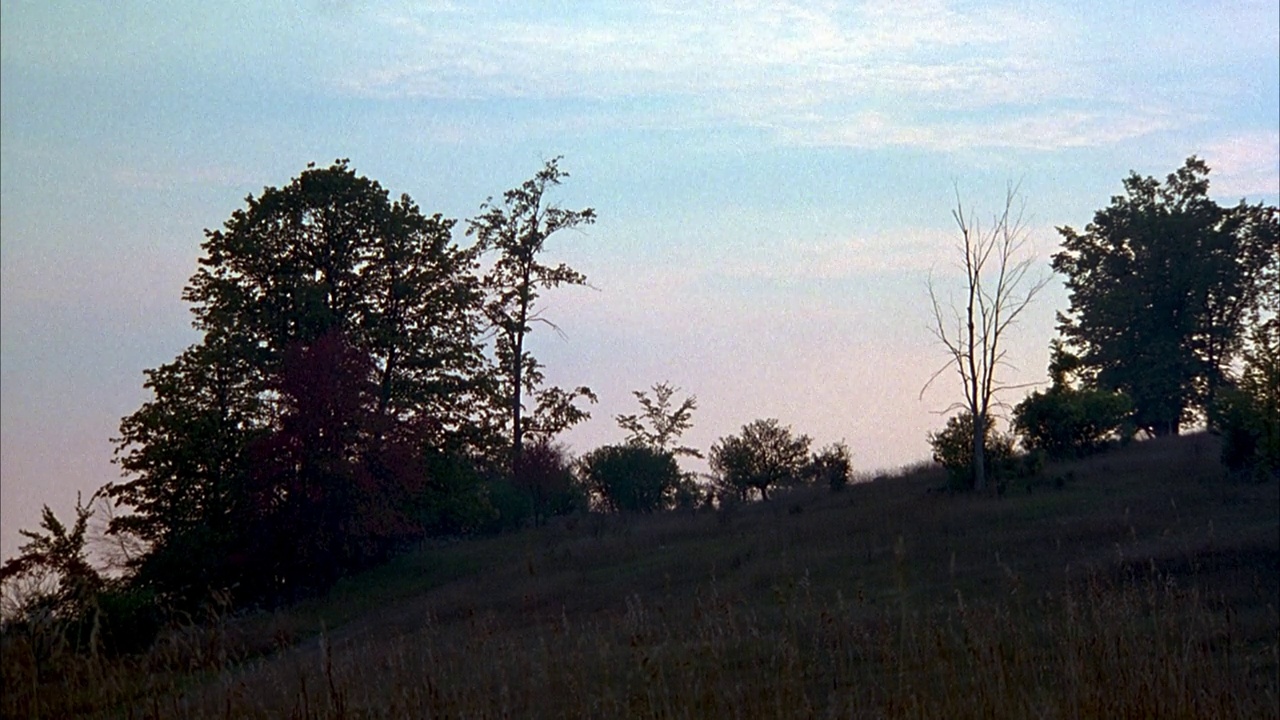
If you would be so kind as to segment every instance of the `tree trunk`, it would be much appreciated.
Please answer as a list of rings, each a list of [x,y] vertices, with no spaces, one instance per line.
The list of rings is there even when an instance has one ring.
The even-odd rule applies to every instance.
[[[973,441],[973,453],[972,468],[974,480],[974,489],[980,492],[986,490],[985,455],[985,418],[980,414],[974,414],[973,419],[974,436]]]
[[[519,462],[522,450],[523,432],[521,413],[522,407],[521,396],[523,332],[518,332],[516,338],[512,374],[513,384],[511,401],[512,429],[513,434],[512,447],[512,468],[513,474]]]
[[[512,456],[512,467],[513,473],[522,453],[523,446],[522,405],[521,401],[522,391],[523,343],[528,316],[529,302],[529,290],[531,282],[531,268],[527,262],[523,271],[519,310],[514,342],[512,404],[513,439]]]

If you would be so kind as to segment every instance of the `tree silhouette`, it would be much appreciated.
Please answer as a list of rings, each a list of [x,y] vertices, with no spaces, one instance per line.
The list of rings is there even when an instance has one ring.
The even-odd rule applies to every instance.
[[[564,264],[546,265],[539,260],[549,236],[558,231],[594,223],[596,213],[590,208],[577,211],[565,210],[549,202],[547,192],[569,175],[558,167],[558,157],[548,161],[534,177],[504,194],[503,203],[497,206],[491,198],[482,205],[480,215],[470,221],[467,234],[476,236],[480,250],[498,253],[482,283],[488,295],[483,307],[490,326],[497,332],[496,347],[498,390],[508,409],[509,453],[510,468],[518,463],[528,431],[548,437],[590,416],[576,405],[581,398],[595,403],[596,395],[586,386],[568,392],[556,387],[542,388],[541,366],[524,345],[535,321],[555,326],[540,315],[536,307],[539,291],[565,285],[586,285],[586,276]],[[537,401],[533,423],[525,423],[523,400],[524,393],[533,394]]]
[[[949,357],[922,388],[921,395],[947,369],[954,369],[962,383],[964,399],[949,407],[948,411],[960,409],[977,421],[972,423],[971,452],[974,490],[986,490],[985,438],[989,435],[988,424],[1001,392],[1023,386],[1002,383],[997,378],[997,372],[1006,365],[1004,341],[1009,330],[1048,282],[1048,278],[1035,278],[1029,275],[1035,258],[1017,259],[1027,244],[1026,230],[1020,208],[1014,208],[1018,199],[1016,187],[1010,186],[1007,191],[1003,210],[994,217],[990,228],[984,231],[980,223],[967,216],[957,189],[957,207],[952,213],[960,231],[961,241],[958,247],[965,276],[963,288],[964,301],[958,308],[953,301],[946,311],[931,276],[928,287],[933,317],[931,330]]]
[[[762,499],[768,501],[770,487],[794,483],[800,478],[805,466],[811,440],[807,435],[793,435],[790,427],[781,425],[777,419],[755,420],[742,427],[740,435],[723,437],[712,446],[709,458],[711,468],[718,476],[722,486],[735,492],[744,500],[751,489],[758,491]]]
[[[673,406],[671,399],[678,390],[667,382],[652,385],[653,399],[644,391],[632,391],[642,408],[642,414],[617,415],[615,420],[622,429],[629,432],[627,442],[649,447],[675,456],[682,455],[698,458],[702,457],[701,452],[693,448],[677,444],[681,435],[692,426],[691,415],[697,408],[696,396],[689,396],[677,406]]]
[[[261,552],[259,532],[245,518],[264,517],[284,521],[325,472],[345,473],[353,460],[329,445],[341,441],[349,452],[413,445],[465,452],[489,442],[476,418],[487,397],[477,250],[462,250],[451,240],[453,221],[423,214],[406,195],[394,202],[377,182],[358,175],[341,159],[325,169],[311,166],[283,188],[268,187],[234,213],[221,229],[207,231],[199,267],[184,292],[203,338],[171,363],[145,373],[153,398],[122,421],[115,456],[127,480],[105,488],[113,503],[131,510],[112,518],[109,532],[134,534],[150,544],[150,551],[135,563],[139,579],[177,595],[197,598],[210,589],[242,583],[246,571],[276,572],[255,562],[277,555]],[[313,393],[306,384],[326,374],[338,384]],[[318,435],[304,430],[327,412],[331,423]],[[326,506],[348,501],[340,493],[325,491]],[[340,558],[356,558],[364,551],[332,550]],[[358,398],[359,411],[331,404]],[[365,364],[355,373],[347,355]],[[342,482],[366,482],[357,473]],[[359,432],[358,442],[343,433]]]
[[[1059,228],[1063,249],[1053,257],[1053,268],[1064,276],[1070,295],[1070,310],[1059,314],[1059,330],[1079,356],[1090,383],[1104,390],[1121,390],[1133,400],[1135,425],[1155,435],[1176,434],[1194,409],[1207,407],[1227,378],[1230,362],[1239,354],[1249,316],[1267,290],[1263,281],[1269,263],[1274,265],[1280,241],[1276,208],[1243,203],[1225,209],[1209,198],[1209,166],[1194,156],[1162,182],[1132,173],[1124,182],[1124,195],[1112,197],[1110,206],[1096,212],[1083,234],[1069,227]]]
[[[600,506],[612,512],[653,512],[670,508],[674,504],[684,478],[671,452],[647,445],[628,443],[597,448],[581,459],[580,468],[585,483]]]

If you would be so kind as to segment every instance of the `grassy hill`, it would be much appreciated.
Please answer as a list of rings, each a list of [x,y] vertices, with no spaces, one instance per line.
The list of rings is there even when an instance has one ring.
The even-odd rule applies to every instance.
[[[5,716],[244,717],[352,718],[455,717],[1275,717],[1280,699],[1280,487],[1224,479],[1215,437],[1197,435],[1140,443],[1077,463],[1050,466],[1034,480],[1014,482],[1001,498],[935,493],[943,477],[930,469],[853,486],[838,494],[815,488],[782,493],[775,501],[698,514],[572,518],[517,534],[427,547],[341,584],[328,595],[276,613],[220,618],[171,634],[146,657],[107,662],[87,658],[56,679],[39,682],[22,675],[20,657],[5,658]]]

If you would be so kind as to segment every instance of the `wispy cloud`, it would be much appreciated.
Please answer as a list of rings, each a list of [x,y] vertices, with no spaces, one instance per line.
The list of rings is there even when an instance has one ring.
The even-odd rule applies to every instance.
[[[600,14],[524,21],[473,10],[385,7],[376,15],[392,37],[395,56],[376,67],[348,74],[340,83],[345,91],[375,97],[445,99],[576,99],[609,103],[657,99],[668,123],[685,124],[692,117],[714,124],[764,128],[790,144],[877,147],[900,145],[933,149],[998,146],[1042,149],[1105,145],[1155,132],[1192,120],[1154,102],[1134,106],[1124,89],[1111,87],[1079,56],[1068,21],[1047,10],[1028,11],[1012,4],[964,8],[946,0],[918,0],[849,7],[841,3],[737,2],[694,4],[654,2],[620,15]],[[975,116],[994,112],[997,122]]]

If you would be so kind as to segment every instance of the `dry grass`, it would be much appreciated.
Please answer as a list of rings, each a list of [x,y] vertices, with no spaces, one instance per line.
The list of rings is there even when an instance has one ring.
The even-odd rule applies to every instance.
[[[852,487],[842,493],[799,490],[731,513],[627,518],[584,517],[516,535],[426,548],[284,613],[223,619],[172,636],[148,656],[109,664],[86,657],[66,662],[57,677],[36,678],[12,644],[4,653],[5,717],[528,717],[1275,717],[1280,700],[1277,595],[1280,591],[1280,495],[1275,484],[1252,485],[1224,481],[1213,437],[1197,436],[1142,444],[1076,464],[1049,468],[1034,484],[1014,484],[1003,499],[928,493],[943,480],[927,472]]]

